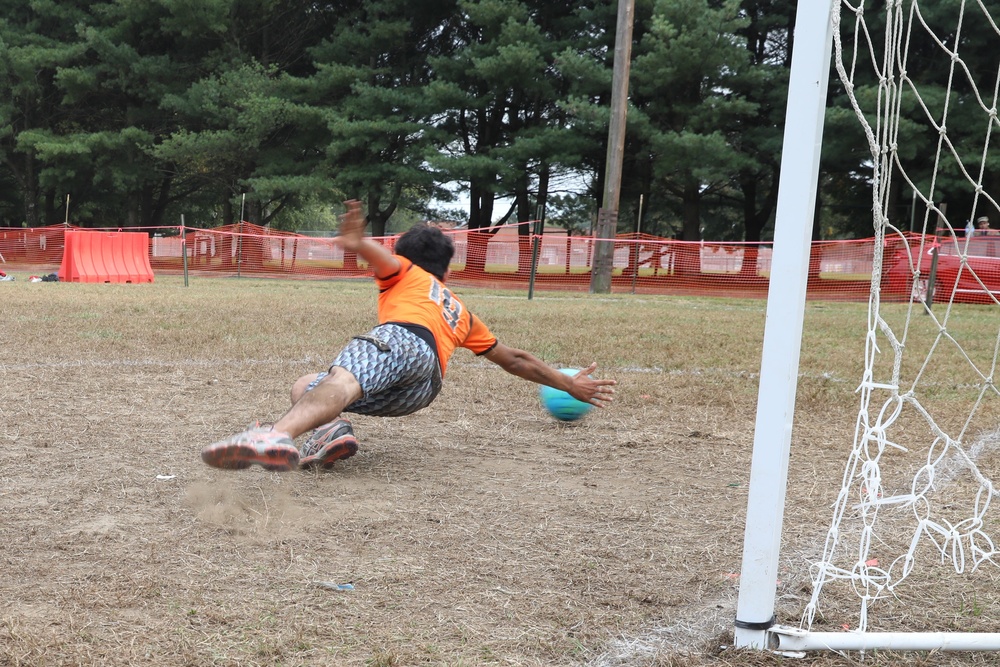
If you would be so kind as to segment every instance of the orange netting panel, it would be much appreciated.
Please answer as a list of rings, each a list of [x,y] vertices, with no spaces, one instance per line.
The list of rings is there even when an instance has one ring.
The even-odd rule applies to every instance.
[[[277,232],[245,222],[212,229],[170,227],[149,230],[148,261],[152,272],[181,274],[186,256],[189,274],[314,279],[370,276],[368,269],[354,254],[343,252],[334,238]],[[623,234],[614,239],[611,291],[618,293],[698,295],[766,298],[771,268],[771,245],[766,243],[684,242],[641,234]],[[455,247],[451,281],[454,285],[528,290],[534,268],[534,290],[589,291],[595,248],[603,241],[587,236],[572,236],[562,229],[546,229],[542,235],[528,234],[533,222],[481,230],[444,230],[452,237]],[[863,300],[868,299],[873,260],[872,239],[816,242],[812,245],[807,293],[810,299]],[[21,265],[39,271],[62,264],[67,233],[76,228],[60,225],[52,227],[0,230],[0,252],[9,270]],[[914,269],[901,238],[885,242],[882,299],[910,299]],[[376,239],[392,249],[394,237]],[[924,248],[934,245],[935,237],[927,236]],[[911,247],[919,244],[919,234],[908,240]]]
[[[58,267],[62,261],[65,230],[75,228],[61,225],[32,228],[0,228],[0,253],[8,264],[21,264],[34,267]]]

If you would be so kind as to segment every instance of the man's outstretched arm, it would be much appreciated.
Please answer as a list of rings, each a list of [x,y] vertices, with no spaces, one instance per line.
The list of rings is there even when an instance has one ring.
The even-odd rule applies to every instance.
[[[496,364],[509,373],[530,381],[565,391],[578,400],[600,407],[604,407],[613,401],[615,380],[607,379],[593,379],[588,376],[597,369],[597,363],[592,363],[574,376],[567,375],[549,366],[528,352],[499,343],[493,349],[483,355],[490,361]]]

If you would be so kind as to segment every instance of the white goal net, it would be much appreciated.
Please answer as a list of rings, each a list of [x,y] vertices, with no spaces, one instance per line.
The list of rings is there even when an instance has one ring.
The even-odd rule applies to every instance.
[[[804,628],[867,630],[961,630],[974,626],[988,600],[996,600],[1000,536],[1000,503],[994,481],[1000,469],[1000,392],[996,386],[1000,348],[1000,147],[997,111],[1000,82],[1000,3],[974,0],[890,0],[886,2],[841,2],[834,11],[834,56],[837,79],[830,89],[846,98],[867,140],[871,172],[858,176],[872,181],[875,257],[855,434],[820,561],[811,565],[812,595],[801,620]],[[927,616],[947,619],[944,627],[925,627]]]

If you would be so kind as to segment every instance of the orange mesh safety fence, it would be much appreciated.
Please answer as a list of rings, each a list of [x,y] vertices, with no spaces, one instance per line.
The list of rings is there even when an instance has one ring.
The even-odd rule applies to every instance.
[[[155,274],[183,274],[185,250],[189,275],[313,279],[370,277],[367,266],[354,255],[343,251],[333,238],[274,231],[246,222],[212,229],[170,227],[136,230],[149,233],[149,262]],[[772,247],[767,243],[682,242],[643,234],[623,234],[614,240],[611,292],[616,293],[695,295],[730,297],[766,297],[771,268]],[[550,291],[589,291],[595,247],[604,241],[587,236],[571,236],[563,229],[547,229],[540,235],[526,233],[535,226],[531,222],[480,230],[445,230],[456,245],[450,284],[500,289]],[[872,239],[815,242],[812,246],[807,292],[808,298],[834,300],[868,300],[873,258]],[[36,228],[0,228],[0,267],[6,272],[24,270],[40,273],[58,270],[63,256],[65,231],[77,227],[60,225]],[[883,300],[909,299],[914,275],[901,238],[887,241],[884,255]],[[919,235],[907,235],[911,246],[919,243]],[[394,237],[376,239],[392,248]],[[931,244],[935,238],[929,235],[924,243]]]

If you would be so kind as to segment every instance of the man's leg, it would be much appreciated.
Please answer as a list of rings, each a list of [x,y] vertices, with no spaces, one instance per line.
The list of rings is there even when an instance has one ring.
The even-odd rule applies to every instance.
[[[202,459],[210,465],[226,468],[243,468],[255,463],[273,470],[285,470],[296,465],[329,467],[336,460],[353,455],[358,449],[350,423],[338,417],[349,405],[354,412],[385,416],[399,416],[412,413],[430,403],[440,388],[440,371],[436,355],[424,340],[400,326],[383,325],[372,330],[369,335],[356,337],[339,353],[327,375],[317,374],[300,377],[291,388],[293,406],[270,429],[255,428],[204,448]],[[318,429],[300,451],[294,448],[294,439],[310,429]]]
[[[293,405],[301,399],[308,389],[310,385],[317,381],[317,379],[322,375],[319,373],[314,373],[302,376],[293,384],[290,392],[291,396],[291,404]]]
[[[288,412],[271,427],[256,427],[204,448],[201,457],[206,464],[223,469],[243,469],[255,464],[269,470],[282,471],[293,469],[303,461],[293,439],[306,431],[336,419],[343,409],[361,397],[363,393],[353,374],[341,367],[336,367],[309,391],[305,390],[315,378],[303,383],[308,376],[301,378],[293,385],[292,394],[300,396]],[[346,433],[338,433],[338,438],[315,456],[305,457],[313,461],[322,454],[322,463],[353,455],[358,449],[348,422]]]
[[[294,404],[292,409],[276,423],[276,429],[291,423],[290,428],[299,428],[298,424],[312,424],[315,419],[324,419],[301,448],[299,464],[301,468],[331,468],[336,461],[352,457],[359,449],[350,421],[339,416],[344,409],[364,394],[354,374],[341,366],[335,366],[326,374],[313,374],[304,376],[293,384],[291,394]]]
[[[362,388],[353,374],[342,367],[334,366],[328,375],[309,391],[304,390],[312,381],[302,383],[310,375],[299,379],[292,388],[293,400],[298,392],[299,397],[289,411],[274,423],[274,429],[288,434],[293,439],[306,432],[333,420],[349,405],[363,397]]]

